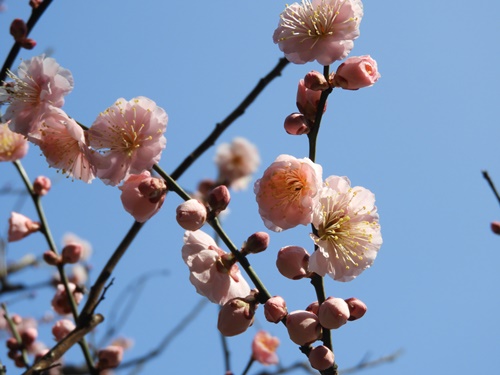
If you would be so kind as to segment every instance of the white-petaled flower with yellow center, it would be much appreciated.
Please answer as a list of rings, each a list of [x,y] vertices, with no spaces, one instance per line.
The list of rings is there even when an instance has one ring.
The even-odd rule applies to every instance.
[[[359,36],[359,25],[363,15],[363,6],[361,0],[302,0],[301,4],[297,3],[289,4],[280,16],[281,20],[273,36],[273,40],[285,54],[286,58],[293,63],[300,64],[316,60],[323,65],[329,65],[338,60],[345,59],[354,46],[353,40]]]
[[[122,98],[118,99],[115,104],[100,114],[88,132],[90,145],[104,155],[105,165],[97,168],[97,176],[107,184],[116,185],[130,174],[139,174],[144,170],[148,170],[160,160],[161,154],[166,145],[166,139],[163,134],[166,130],[168,118],[166,112],[153,101],[145,97],[138,97],[128,101]]]
[[[323,188],[319,195],[319,200],[313,214],[313,224],[318,234],[311,234],[312,238],[319,247],[309,259],[309,270],[323,276],[327,274],[337,281],[349,281],[355,278],[364,270],[370,267],[373,262],[382,243],[378,214],[373,193],[362,187],[350,187],[350,181],[346,177],[330,176],[326,180]]]

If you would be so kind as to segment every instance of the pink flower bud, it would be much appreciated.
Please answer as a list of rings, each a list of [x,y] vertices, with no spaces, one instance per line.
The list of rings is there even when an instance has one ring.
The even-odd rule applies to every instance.
[[[269,244],[270,239],[268,233],[264,232],[256,232],[250,236],[244,244],[241,250],[246,254],[251,253],[256,254],[266,250]]]
[[[304,84],[306,88],[315,91],[320,91],[325,90],[329,88],[329,85],[324,75],[321,73],[317,71],[312,71],[308,73],[307,73],[305,77],[304,78]]]
[[[57,287],[56,293],[51,302],[51,304],[55,312],[59,314],[64,315],[71,313],[71,306],[68,299],[66,291],[63,284],[58,284]],[[83,298],[83,294],[77,289],[76,285],[72,283],[68,283],[69,290],[73,295],[74,300],[78,304]]]
[[[38,8],[43,1],[44,0],[30,0],[29,3],[30,6],[34,9]]]
[[[317,370],[322,371],[326,370],[334,365],[334,354],[330,349],[325,346],[321,345],[314,348],[310,351],[309,355],[309,359],[311,366]]]
[[[367,310],[367,307],[365,303],[358,299],[353,297],[346,299],[345,301],[348,305],[350,316],[348,319],[350,321],[356,320],[362,317],[363,317]]]
[[[267,321],[274,323],[277,323],[287,316],[287,309],[285,300],[279,296],[274,296],[267,300],[264,306],[264,315]]]
[[[252,343],[252,358],[260,363],[264,365],[271,365],[276,364],[279,362],[276,350],[280,343],[279,338],[271,336],[268,332],[261,330],[256,334]]]
[[[366,55],[365,56],[351,57],[345,60],[338,68],[334,77],[334,85],[349,90],[356,90],[360,88],[372,86],[381,76],[377,69],[377,63],[370,56]]]
[[[221,212],[226,209],[230,201],[230,193],[228,189],[225,185],[219,185],[210,191],[208,195],[207,202],[216,216]]]
[[[34,222],[30,219],[23,215],[15,212],[12,212],[9,220],[8,241],[11,242],[17,241],[39,230],[41,226],[39,222]]]
[[[320,302],[316,301],[312,303],[306,308],[306,311],[309,311],[317,315],[318,315],[319,311],[319,303]]]
[[[26,36],[28,31],[26,23],[21,19],[14,19],[11,24],[10,29],[10,33],[14,38],[15,42],[20,42],[25,39]]]
[[[14,351],[16,351],[20,349],[21,347],[21,343],[20,345],[15,337],[10,337],[6,342],[6,346],[9,350]]]
[[[54,266],[55,266],[61,263],[61,258],[51,250],[48,250],[44,252],[43,257],[44,261],[48,264]]]
[[[304,80],[300,80],[298,87],[296,103],[299,112],[303,114],[307,120],[314,122],[315,120],[318,104],[320,100],[321,95],[322,91],[316,91],[308,89],[304,84]],[[326,102],[323,111],[324,113],[326,110]]]
[[[295,343],[302,346],[308,345],[317,340],[321,337],[322,331],[318,317],[314,314],[310,312],[302,310],[299,310],[289,313],[286,320],[286,325],[290,339]]]
[[[184,202],[177,207],[176,214],[176,219],[179,225],[183,228],[187,230],[195,231],[201,228],[204,224],[207,218],[207,211],[205,206],[196,199],[191,199]]]
[[[121,362],[123,358],[123,348],[119,346],[115,346],[111,345],[103,349],[98,352],[98,362],[95,366],[100,370],[112,368],[116,368]]]
[[[249,303],[241,298],[234,298],[223,305],[219,312],[217,326],[222,335],[227,336],[234,336],[242,333],[253,324],[255,311],[257,306],[255,303]]]
[[[202,197],[207,197],[210,192],[216,187],[216,182],[213,180],[209,179],[205,179],[200,182],[197,189],[199,193],[200,193]]]
[[[310,130],[309,122],[303,114],[299,113],[293,113],[286,117],[284,124],[284,127],[287,133],[292,135],[296,135],[309,134]]]
[[[33,188],[36,195],[41,196],[42,196],[46,195],[49,191],[51,187],[51,181],[48,177],[42,176],[38,176],[35,180],[33,184]]]
[[[62,262],[65,264],[69,263],[72,264],[76,263],[81,259],[82,251],[83,253],[83,248],[81,244],[75,243],[70,243],[65,246],[62,251]]]
[[[500,235],[500,222],[499,222],[496,221],[491,223],[491,228],[492,232],[498,235]]]
[[[349,308],[347,304],[343,299],[339,298],[328,297],[324,302],[320,305],[318,315],[321,326],[328,329],[337,329],[346,323],[350,315]]]
[[[38,332],[36,328],[30,327],[32,328],[26,328],[26,329],[19,332],[22,342],[25,347],[27,347],[33,344],[36,340],[38,336]]]
[[[152,177],[148,171],[144,171],[138,175],[134,174],[130,175],[119,188],[122,191],[121,198],[122,203],[126,211],[132,215],[137,222],[145,222],[158,212],[164,201],[167,190],[166,184],[163,179],[156,178]]]
[[[277,258],[276,265],[280,273],[284,276],[290,279],[297,280],[308,276],[309,272],[307,271],[309,258],[309,253],[303,247],[295,246],[287,246],[280,249]]]
[[[72,331],[75,329],[75,325],[71,320],[67,319],[62,319],[58,321],[57,321],[52,328],[52,332],[54,336],[56,341],[60,341],[64,338]]]

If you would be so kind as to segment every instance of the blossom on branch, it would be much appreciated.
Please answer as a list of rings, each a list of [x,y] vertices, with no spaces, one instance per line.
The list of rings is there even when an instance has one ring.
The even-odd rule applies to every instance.
[[[269,333],[263,330],[259,330],[254,337],[252,344],[252,358],[257,361],[264,365],[270,365],[277,364],[279,361],[276,350],[280,343],[280,340],[276,337],[271,336]]]
[[[186,231],[184,238],[184,245],[182,249],[182,256],[190,271],[190,281],[195,287],[197,292],[206,297],[214,303],[223,305],[230,300],[237,297],[246,297],[250,292],[250,288],[242,275],[231,254],[226,253],[220,249],[212,238],[201,230],[195,231]]]
[[[27,141],[23,135],[19,134],[11,131],[7,123],[3,124],[0,123],[0,161],[15,161],[20,159],[24,157],[28,150],[29,146]]]
[[[372,86],[381,76],[377,68],[377,62],[368,55],[355,57],[350,57],[347,59],[338,67],[333,79],[334,85],[348,90],[357,90],[360,88]]]
[[[73,90],[73,78],[70,71],[61,67],[55,59],[41,55],[22,62],[18,69],[18,74],[16,75],[9,71],[7,74],[13,81],[5,84],[0,89],[0,102],[7,103],[11,103],[2,119],[5,121],[11,120],[9,125],[12,131],[28,136],[32,133],[36,133],[39,123],[39,118],[45,110],[47,105],[51,105],[59,108],[63,106],[64,102],[64,96]]]
[[[21,214],[16,212],[12,212],[9,219],[8,240],[10,242],[18,241],[24,238],[30,234],[36,232],[41,229],[41,223],[33,221],[27,217]]]
[[[106,184],[117,185],[130,174],[138,174],[145,170],[151,169],[153,165],[159,162],[162,151],[166,145],[166,139],[164,135],[167,126],[168,118],[166,112],[153,101],[145,97],[137,97],[129,101],[120,98],[110,107],[100,114],[93,124],[88,133],[90,145],[104,156],[104,164],[98,167],[97,174]]]
[[[322,186],[322,167],[307,158],[299,159],[289,155],[280,155],[266,170],[262,178],[256,181],[254,190],[259,208],[259,212],[267,228],[277,232],[294,227],[300,224],[304,225],[311,224],[313,209],[317,200],[317,195]]]
[[[362,187],[350,187],[350,181],[345,177],[331,176],[325,180],[325,185],[319,195],[319,202],[315,208],[312,222],[317,231],[317,235],[311,233],[311,237],[318,246],[318,250],[313,253],[309,260],[309,270],[322,276],[326,274],[339,281],[351,281],[372,264],[382,243],[378,214],[373,193]]]
[[[280,16],[281,20],[273,36],[273,40],[285,54],[286,58],[293,63],[302,64],[316,60],[323,65],[330,65],[335,61],[345,59],[354,46],[353,40],[359,36],[359,25],[363,15],[363,8],[361,0],[302,0],[301,4],[297,3],[289,4]]]

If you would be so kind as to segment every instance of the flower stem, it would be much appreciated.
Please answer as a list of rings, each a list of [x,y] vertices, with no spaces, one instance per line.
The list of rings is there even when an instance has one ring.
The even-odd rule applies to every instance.
[[[242,374],[242,375],[246,375],[250,369],[255,360],[252,355],[252,357],[249,360]]]
[[[4,316],[14,337],[21,348],[21,354],[23,361],[24,364],[27,369],[29,369],[29,365],[26,348],[24,346],[18,330],[15,324],[9,315],[7,307],[5,303],[2,303],[1,306],[4,312]]]
[[[494,194],[497,199],[497,200],[500,204],[500,196],[496,188],[487,171],[482,171],[482,174],[483,176],[487,181]]]

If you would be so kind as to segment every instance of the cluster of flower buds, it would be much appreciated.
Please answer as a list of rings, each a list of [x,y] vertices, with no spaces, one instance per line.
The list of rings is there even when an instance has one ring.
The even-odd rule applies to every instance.
[[[79,243],[69,243],[65,245],[60,256],[50,250],[48,250],[42,255],[46,263],[54,266],[68,264],[73,264],[77,263],[81,260],[83,251],[83,246]]]
[[[8,350],[8,357],[14,361],[16,367],[22,368],[26,366],[23,357],[22,351],[24,350],[32,354],[37,354],[40,345],[37,341],[38,333],[36,321],[30,318],[24,319],[18,315],[13,315],[11,319],[20,338],[20,342],[14,337],[7,338],[6,345]]]

